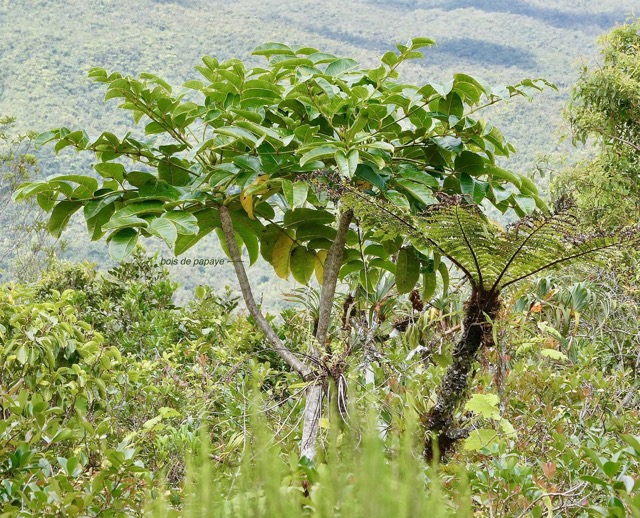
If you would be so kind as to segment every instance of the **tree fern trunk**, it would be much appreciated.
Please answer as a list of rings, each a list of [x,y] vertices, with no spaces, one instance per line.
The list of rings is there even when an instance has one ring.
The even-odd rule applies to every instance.
[[[456,344],[453,353],[452,363],[448,368],[439,388],[436,403],[425,417],[427,433],[424,454],[428,460],[433,459],[435,450],[433,440],[437,440],[437,447],[441,456],[446,456],[454,447],[458,440],[468,437],[468,431],[457,426],[454,419],[456,412],[467,399],[471,372],[479,350],[486,343],[486,338],[491,336],[491,324],[499,308],[498,294],[474,289],[466,307],[462,336]]]

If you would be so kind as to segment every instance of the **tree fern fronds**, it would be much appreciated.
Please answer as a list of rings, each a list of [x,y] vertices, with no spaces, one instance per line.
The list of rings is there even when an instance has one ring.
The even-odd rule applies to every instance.
[[[563,200],[551,214],[536,212],[504,229],[487,218],[476,205],[467,203],[462,196],[439,196],[440,203],[428,206],[423,213],[414,214],[379,198],[375,198],[359,191],[350,190],[343,195],[343,202],[352,208],[364,227],[379,228],[381,233],[391,237],[400,235],[420,246],[432,248],[452,261],[471,281],[474,287],[482,291],[500,292],[504,287],[549,268],[578,259],[586,255],[636,243],[640,237],[640,227],[635,226],[608,233],[596,231],[588,234],[578,234],[577,217],[569,200]]]

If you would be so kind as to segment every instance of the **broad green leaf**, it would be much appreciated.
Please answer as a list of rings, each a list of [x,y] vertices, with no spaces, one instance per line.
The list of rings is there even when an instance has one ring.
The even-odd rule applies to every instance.
[[[303,166],[308,163],[313,161],[322,159],[334,156],[336,152],[340,149],[337,145],[329,144],[325,144],[315,148],[305,153],[300,159],[300,166]]]
[[[435,203],[436,199],[434,198],[431,190],[423,184],[403,179],[396,180],[397,185],[405,190],[412,196],[420,202],[425,205],[429,205]]]
[[[176,242],[174,251],[176,256],[180,255],[197,243],[201,239],[208,234],[215,228],[220,227],[220,221],[217,209],[210,208],[195,212],[193,214],[197,221],[198,231],[196,234],[179,234]]]
[[[480,204],[486,196],[489,185],[490,184],[477,180],[465,172],[460,175],[460,185],[462,193],[471,197],[475,204]]]
[[[551,349],[547,348],[546,349],[542,349],[540,352],[541,355],[555,360],[563,361],[567,361],[568,357],[563,353],[562,352],[555,349]]]
[[[465,410],[473,412],[485,418],[492,419],[500,419],[499,403],[500,401],[498,396],[494,394],[474,394],[465,405]]]
[[[398,253],[396,264],[396,283],[397,289],[399,294],[409,293],[415,286],[418,281],[420,273],[420,262],[417,253],[413,247],[406,247],[401,249]]]
[[[259,241],[257,236],[252,229],[240,223],[234,222],[234,228],[236,233],[241,239],[248,252],[249,256],[250,265],[254,264],[259,255]]]
[[[485,88],[474,78],[465,74],[459,73],[454,75],[454,79],[453,90],[457,92],[463,97],[469,100],[468,104],[473,105],[478,104],[482,96],[485,92]]]
[[[411,38],[411,47],[412,49],[416,49],[433,46],[437,43],[435,41],[429,38],[421,37]]]
[[[306,247],[298,246],[293,249],[290,258],[290,268],[294,278],[298,282],[305,285],[308,283],[315,269],[315,255],[308,251]]]
[[[284,225],[287,227],[295,227],[304,223],[313,222],[319,224],[324,224],[334,222],[334,215],[327,211],[302,207],[304,208],[296,208],[285,213],[284,218]]]
[[[107,222],[102,226],[103,230],[114,230],[124,228],[145,227],[149,226],[147,220],[134,216],[127,216],[119,217],[115,215]]]
[[[163,202],[158,200],[149,200],[138,202],[134,200],[134,202],[126,205],[115,212],[114,217],[119,218],[123,218],[136,215],[147,214],[161,214],[165,211]],[[96,208],[100,207],[98,210],[101,210],[101,202],[99,202]],[[85,218],[87,209],[85,205]]]
[[[455,170],[461,173],[466,173],[470,175],[477,175],[485,173],[484,165],[485,163],[482,157],[478,154],[467,151],[464,151],[455,158],[454,166]]]
[[[515,198],[518,205],[521,208],[525,215],[529,214],[535,210],[537,206],[536,201],[533,197],[529,196],[520,195],[516,195]]]
[[[262,229],[259,236],[260,242],[260,252],[262,256],[267,262],[271,263],[272,261],[273,248],[284,232],[278,225],[271,223]]]
[[[124,181],[125,167],[121,164],[112,162],[96,163],[94,167],[101,176],[105,178],[111,178],[115,179],[119,182]]]
[[[358,65],[357,61],[349,58],[341,58],[334,61],[328,65],[325,71],[326,74],[332,76],[336,77],[354,68]]]
[[[377,172],[374,169],[371,165],[361,163],[357,165],[355,177],[363,180],[371,184],[381,190],[385,190],[386,186],[387,180],[384,178]]]
[[[284,44],[280,43],[273,42],[269,42],[261,45],[255,48],[252,52],[253,55],[260,55],[269,57],[273,55],[288,55],[295,56],[295,54],[291,48]]]
[[[437,282],[436,273],[432,271],[423,273],[423,286],[422,297],[424,301],[430,301],[433,297],[435,293],[437,286]]]
[[[187,185],[190,181],[190,176],[189,172],[185,171],[185,168],[176,162],[174,158],[168,161],[162,161],[158,163],[158,178],[166,182],[171,185],[178,186],[182,186]]]
[[[168,218],[154,218],[146,229],[146,230],[153,235],[162,239],[172,248],[175,244],[177,237],[177,231],[175,226]]]
[[[73,182],[85,187],[88,192],[92,195],[98,188],[98,184],[97,180],[89,176],[77,175],[53,175],[47,178],[48,182],[56,181],[60,181]]]
[[[498,440],[498,434],[495,430],[489,429],[476,429],[471,432],[469,436],[464,442],[463,449],[469,451],[479,451],[484,448],[487,447]]]
[[[163,217],[169,219],[175,226],[179,234],[194,235],[199,232],[198,220],[196,216],[192,213],[184,211],[171,211],[165,213]]]
[[[53,210],[48,225],[48,230],[54,237],[59,238],[63,230],[68,223],[72,215],[82,206],[82,202],[76,201],[71,201],[63,200],[56,205]]]
[[[134,249],[138,239],[138,232],[132,228],[123,228],[114,233],[109,236],[109,253],[113,260],[120,262],[126,258]]]

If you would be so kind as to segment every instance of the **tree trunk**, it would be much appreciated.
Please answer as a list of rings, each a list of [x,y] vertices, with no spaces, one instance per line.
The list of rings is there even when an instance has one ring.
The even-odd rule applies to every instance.
[[[439,388],[436,403],[428,413],[425,420],[427,433],[424,454],[428,460],[433,460],[436,449],[432,441],[437,440],[437,448],[441,457],[445,457],[454,447],[458,440],[468,437],[469,430],[457,427],[454,420],[455,413],[467,399],[471,372],[479,350],[488,340],[491,335],[493,321],[499,308],[499,302],[498,293],[482,291],[474,288],[472,295],[466,306],[462,336],[454,348],[452,364],[448,368]]]
[[[319,304],[319,312],[315,342],[310,345],[308,353],[312,361],[320,363],[320,350],[325,350],[335,297],[336,287],[345,247],[347,233],[354,214],[350,209],[341,213],[339,220],[336,237],[330,248],[325,260],[322,285]],[[301,455],[313,461],[316,451],[316,443],[322,411],[322,405],[324,393],[324,379],[318,378],[307,389],[307,398],[303,418],[303,433],[301,441]]]
[[[316,444],[319,428],[324,390],[323,384],[321,380],[317,380],[309,384],[306,390],[306,400],[303,418],[303,428],[302,437],[300,445],[300,456],[313,460],[316,452]]]

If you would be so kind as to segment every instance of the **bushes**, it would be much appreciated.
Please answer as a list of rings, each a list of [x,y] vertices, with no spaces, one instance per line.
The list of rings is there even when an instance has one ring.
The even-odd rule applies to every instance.
[[[472,389],[476,396],[462,417],[465,425],[482,431],[435,474],[410,447],[421,441],[419,426],[410,416],[420,413],[447,365],[447,330],[457,325],[455,294],[441,311],[430,310],[410,321],[408,334],[386,339],[372,365],[373,381],[360,369],[349,370],[350,421],[346,427],[335,414],[321,421],[325,447],[315,465],[297,462],[302,383],[264,351],[263,338],[248,319],[235,314],[236,302],[229,294],[202,287],[184,309],[172,306],[174,285],[152,259],[138,252],[132,261],[104,276],[88,265],[57,265],[37,285],[5,285],[0,292],[0,513],[22,516],[136,516],[147,510],[154,515],[221,516],[412,516],[438,508],[441,515],[465,516],[469,506],[478,515],[511,516],[633,516],[638,509],[640,412],[632,397],[635,382],[631,371],[603,345],[617,339],[614,330],[625,321],[615,310],[601,335],[592,333],[602,312],[603,290],[598,282],[547,278],[505,299],[508,318],[495,329],[496,347],[487,350],[481,362],[499,367],[481,370]],[[287,311],[277,333],[294,346],[304,339],[308,319]],[[556,350],[565,356],[540,354],[546,349]],[[373,411],[373,425],[363,424]]]

